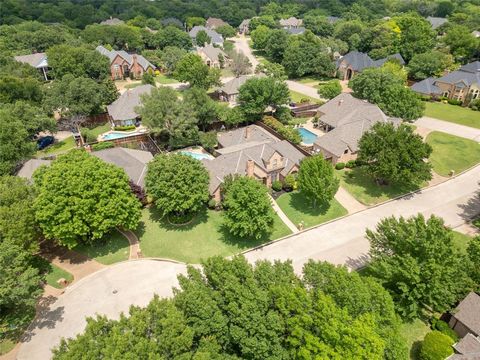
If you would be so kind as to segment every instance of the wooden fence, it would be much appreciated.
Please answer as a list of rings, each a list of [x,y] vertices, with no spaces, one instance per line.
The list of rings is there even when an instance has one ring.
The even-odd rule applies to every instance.
[[[281,140],[285,140],[287,141],[294,147],[304,155],[307,156],[312,156],[310,155],[312,154],[302,147],[292,142],[277,132],[272,128],[268,126],[262,122],[258,121],[257,120],[254,124],[262,128],[271,134],[275,137],[280,139]]]

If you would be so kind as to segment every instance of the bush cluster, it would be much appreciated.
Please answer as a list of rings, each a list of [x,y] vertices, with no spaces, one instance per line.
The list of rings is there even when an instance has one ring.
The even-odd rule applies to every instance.
[[[112,148],[116,145],[112,142],[104,141],[106,142],[100,142],[92,145],[92,151],[97,151],[105,149]]]
[[[439,331],[434,330],[426,335],[422,344],[420,354],[420,360],[443,360],[450,356],[453,352],[452,346],[455,342],[448,336]]]
[[[453,99],[448,99],[447,102],[452,105],[462,106],[460,105],[462,105],[462,101],[461,100]]]
[[[473,110],[478,111],[480,111],[480,98],[478,99],[472,100],[470,104],[469,103],[469,107]]]
[[[279,134],[289,141],[295,144],[300,144],[301,140],[301,137],[297,130],[286,126],[276,119],[270,116],[265,116],[263,119],[263,123],[268,126],[274,130]]]
[[[341,162],[337,162],[339,163],[336,163],[335,168],[337,170],[341,170],[345,168],[345,163]]]
[[[128,131],[133,130],[137,127],[134,125],[126,125],[122,126],[115,126],[114,129],[116,131]]]
[[[447,323],[443,321],[438,319],[434,319],[432,322],[432,328],[439,331],[444,334],[448,336],[453,340],[456,342],[458,340],[458,336],[455,331],[451,329]]]
[[[282,182],[278,180],[276,180],[272,182],[272,189],[277,192],[282,190]]]
[[[295,176],[292,174],[288,174],[284,179],[283,186],[283,190],[287,192],[289,192],[293,190],[296,190],[297,185]]]

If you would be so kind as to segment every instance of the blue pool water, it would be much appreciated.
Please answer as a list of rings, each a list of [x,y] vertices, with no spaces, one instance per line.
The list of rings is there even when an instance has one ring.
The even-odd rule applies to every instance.
[[[214,158],[213,156],[209,154],[205,154],[188,151],[181,151],[180,153],[190,156],[198,160],[207,159],[207,160],[211,160]]]
[[[304,128],[299,128],[297,129],[300,134],[303,143],[307,145],[312,145],[316,139],[317,137],[317,135],[308,130]]]
[[[102,136],[102,139],[107,140],[117,139],[126,137],[134,135],[136,135],[139,133],[134,133],[116,132],[111,132]]]

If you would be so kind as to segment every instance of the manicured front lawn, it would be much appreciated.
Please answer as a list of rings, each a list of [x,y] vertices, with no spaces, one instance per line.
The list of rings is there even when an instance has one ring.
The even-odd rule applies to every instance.
[[[110,234],[106,236],[101,240],[87,246],[82,244],[74,248],[74,250],[83,254],[105,265],[109,265],[118,262],[128,260],[129,256],[129,242],[122,234],[115,230]]]
[[[277,200],[278,205],[287,216],[296,226],[303,221],[305,229],[328,221],[347,214],[349,212],[334,198],[329,204],[315,207],[314,209],[312,201],[306,198],[299,192],[289,192],[291,193],[286,193],[280,196]]]
[[[443,176],[449,176],[451,170],[454,170],[456,174],[471,167],[480,162],[480,144],[472,140],[467,139],[440,132],[432,132],[427,136],[426,141],[428,143],[432,146],[433,150],[430,160],[433,166],[435,172]]]
[[[321,101],[318,99],[316,99],[304,94],[291,90],[290,91],[290,97],[292,102],[298,103],[305,99],[309,100],[311,102],[315,103]]]
[[[476,128],[480,128],[480,112],[471,110],[471,109],[458,106],[454,105],[446,104],[439,102],[426,102],[426,106],[425,115],[426,116],[467,126]]]
[[[469,236],[456,231],[453,231],[453,243],[454,247],[461,251],[461,252],[466,253],[467,248],[469,243],[472,238]]]
[[[249,239],[242,239],[231,235],[222,225],[222,212],[212,210],[205,210],[195,216],[191,224],[180,226],[173,226],[163,219],[158,210],[153,208],[143,210],[141,223],[136,233],[140,240],[142,254],[147,257],[156,257],[167,258],[189,263],[198,263],[203,259],[213,256],[229,256],[258,245],[290,234],[290,230],[276,215],[273,231],[270,235],[259,240]]]
[[[408,187],[396,185],[397,184],[381,185],[377,185],[371,177],[360,167],[349,170],[346,169],[337,171],[336,172],[340,180],[340,185],[345,188],[348,192],[360,202],[366,205],[372,205],[380,203],[417,189]]]
[[[421,343],[426,334],[431,331],[429,325],[419,319],[417,319],[412,322],[408,323],[403,323],[400,328],[400,332],[406,341],[407,345],[410,350],[410,359],[414,360],[419,359],[419,354]]]
[[[53,264],[49,264],[49,268],[48,272],[45,277],[47,284],[56,288],[61,288],[63,287],[56,282],[60,279],[63,278],[69,283],[73,281],[73,275],[70,273],[64,270]]]
[[[178,83],[178,81],[169,76],[162,74],[155,76],[155,78],[156,82],[160,84],[173,84]]]

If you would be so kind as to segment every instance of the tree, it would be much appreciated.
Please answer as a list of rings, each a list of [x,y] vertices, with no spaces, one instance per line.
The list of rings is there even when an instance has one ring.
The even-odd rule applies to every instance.
[[[467,254],[470,261],[471,266],[470,275],[475,284],[478,290],[480,287],[480,236],[476,236],[469,242],[467,250]]]
[[[195,42],[197,45],[198,46],[204,46],[211,43],[211,39],[209,35],[203,30],[202,30],[198,32],[195,38]]]
[[[163,49],[167,47],[172,46],[187,50],[189,50],[192,46],[192,42],[188,34],[184,31],[174,26],[167,26],[160,30],[155,34],[153,36],[150,43],[150,47]]]
[[[479,49],[478,41],[471,33],[471,31],[468,27],[460,25],[450,25],[447,29],[446,33],[442,40],[449,47],[450,51],[454,57],[457,61],[466,62],[473,58],[474,54]]]
[[[176,68],[177,63],[187,54],[187,51],[181,48],[169,46],[163,49],[160,55],[161,65],[167,75],[172,75]]]
[[[334,30],[333,25],[329,23],[327,18],[323,16],[307,15],[304,18],[305,27],[314,33],[315,35],[323,37],[327,37],[332,35]]]
[[[11,176],[2,176],[0,179],[0,241],[5,241],[17,245],[33,254],[38,250],[38,244],[39,232],[35,221],[35,217],[32,205],[35,198],[35,194],[31,185],[23,178]]]
[[[343,41],[347,43],[350,51],[355,50],[360,50],[361,46],[365,39],[367,30],[366,24],[359,20],[352,20],[348,21],[340,21],[335,24],[334,37]]]
[[[260,25],[254,29],[251,33],[251,35],[252,45],[254,49],[260,49],[258,50],[264,49],[267,44],[267,43],[270,33],[272,30],[266,26],[262,25]]]
[[[286,31],[282,29],[276,30],[271,30],[267,38],[265,47],[264,48],[266,56],[272,61],[277,63],[281,63],[282,61],[287,47],[289,36]]]
[[[400,40],[399,47],[402,57],[408,62],[414,55],[427,52],[433,49],[435,42],[435,35],[429,22],[416,13],[411,12],[393,18],[393,19],[400,29]]]
[[[192,29],[195,26],[204,26],[206,22],[206,21],[204,18],[200,17],[187,17],[186,20],[186,25],[188,30]]]
[[[267,190],[265,186],[254,179],[246,177],[239,177],[233,181],[227,189],[225,193],[223,204],[225,210],[224,217],[224,225],[231,234],[245,238],[259,239],[271,232],[274,221],[274,213],[270,203]]]
[[[199,212],[209,199],[208,184],[209,186],[209,176],[207,171],[201,162],[187,155],[179,154],[159,154],[149,163],[146,178],[146,186],[147,192],[153,199],[156,207],[165,215],[175,215],[180,216],[186,214]]]
[[[221,35],[225,39],[233,37],[236,35],[236,29],[232,27],[233,26],[227,24],[219,27],[214,30]]]
[[[230,57],[232,61],[230,65],[230,69],[231,69],[235,76],[246,75],[251,73],[252,63],[251,65],[250,61],[247,56],[240,52],[233,51],[232,53],[231,51]]]
[[[198,121],[198,125],[205,131],[207,127],[213,123],[217,118],[217,105],[213,99],[207,94],[206,90],[197,87],[193,87],[186,91],[183,98],[186,107],[190,108],[195,114],[195,116]]]
[[[48,167],[42,167],[34,173],[34,180],[38,195],[33,204],[36,219],[45,237],[56,240],[59,244],[72,248],[81,243],[90,243],[101,240],[104,235],[117,227],[123,227],[129,229],[136,229],[140,218],[140,203],[131,192],[128,177],[124,171],[113,165],[106,163],[82,150],[73,150],[60,156]]]
[[[184,101],[179,100],[176,91],[168,87],[159,87],[161,88],[151,90],[150,94],[146,94],[142,96],[142,105],[135,109],[141,115],[143,124],[151,129],[157,136],[167,135],[168,139],[168,143],[171,148],[182,147],[196,143],[198,139],[198,129],[197,125],[198,121],[195,117],[195,111]]]
[[[197,86],[206,89],[210,88],[212,86],[220,84],[220,70],[211,68],[208,67],[197,54],[189,53],[182,58],[177,64],[173,76],[178,80],[182,82],[189,82],[191,86]]]
[[[453,59],[451,55],[443,53],[439,51],[434,50],[426,53],[414,55],[408,65],[409,75],[413,78],[418,80],[422,80],[432,76],[441,76],[445,70],[451,68],[453,64]]]
[[[145,72],[142,77],[142,84],[148,84],[154,86],[156,86],[155,77],[151,73],[147,72]]]
[[[337,96],[342,92],[342,88],[340,83],[339,80],[335,79],[323,84],[321,84],[318,90],[318,94],[323,97],[329,99],[331,99]]]
[[[421,345],[420,356],[420,360],[442,360],[447,358],[454,353],[452,347],[455,341],[448,336],[439,331],[434,330],[434,331],[427,333]]]
[[[403,124],[396,127],[391,123],[377,123],[367,132],[362,137],[359,142],[358,160],[365,164],[366,171],[379,183],[392,183],[403,184],[409,186],[419,186],[423,181],[431,180],[431,164],[426,161],[432,152],[431,146],[423,141],[422,137],[414,132],[411,126]]]
[[[275,108],[288,103],[289,97],[290,95],[288,87],[283,81],[280,81],[272,77],[266,77],[262,78],[255,78],[249,79],[240,87],[238,99],[240,107],[246,116],[255,119],[260,119],[268,106]]]
[[[369,267],[369,274],[378,279],[381,283],[391,294],[398,312],[404,319],[412,319],[419,316],[425,308],[437,312],[445,311],[464,295],[470,286],[470,281],[465,265],[466,258],[452,245],[452,231],[444,226],[443,219],[433,216],[427,220],[420,214],[410,219],[389,217],[377,224],[376,231],[367,230],[367,238],[370,243],[370,256],[372,261]]]
[[[141,29],[137,27],[125,25],[119,25],[113,26],[96,24],[92,24],[87,26],[80,34],[85,43],[92,43],[109,44],[114,48],[129,51],[141,50],[144,46]]]
[[[324,159],[322,155],[315,155],[317,156],[308,157],[302,160],[297,179],[300,192],[304,194],[306,198],[312,200],[314,207],[319,203],[324,204],[328,203],[332,200],[338,189],[339,185],[339,180],[335,177],[333,166]]]
[[[54,118],[45,114],[44,110],[40,108],[40,107],[24,101],[17,101],[13,104],[6,104],[2,107],[13,117],[20,121],[24,126],[28,134],[28,139],[25,141],[32,140],[39,132],[46,131],[55,132],[57,129],[57,125]]]
[[[285,68],[280,64],[274,63],[267,61],[264,62],[259,64],[255,69],[255,73],[263,73],[268,76],[275,78],[282,81],[287,79],[287,74],[286,76]]]
[[[11,76],[0,77],[0,104],[5,103],[13,103],[17,101],[27,101],[33,103],[40,103],[43,97],[43,92],[39,81],[33,78],[19,78]]]
[[[224,122],[227,127],[235,127],[241,124],[246,122],[246,119],[244,114],[240,107],[236,107],[232,108],[223,106],[220,105],[217,110],[219,118],[220,118],[222,122]]]

